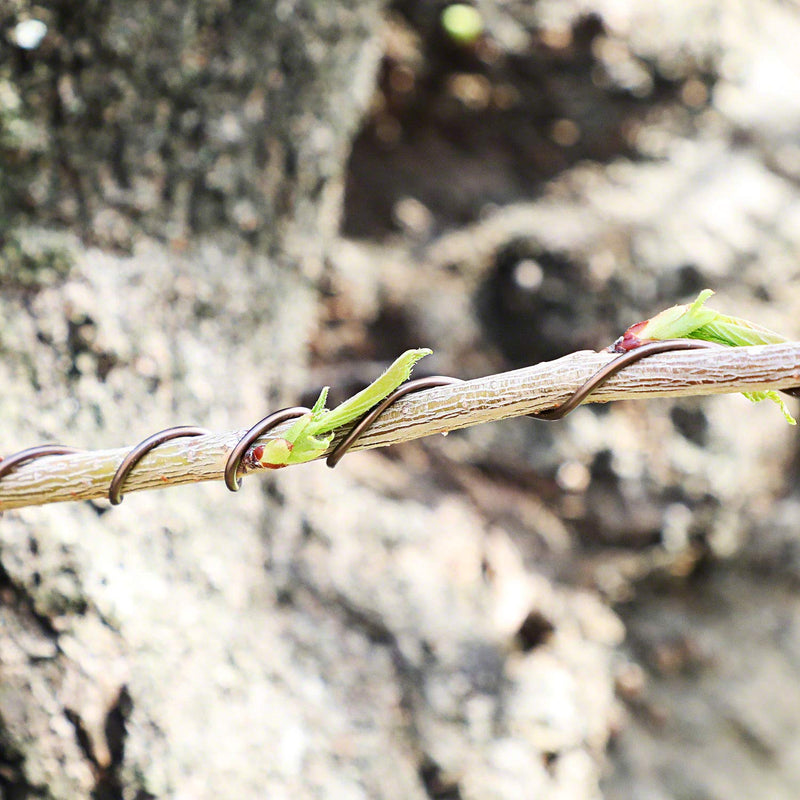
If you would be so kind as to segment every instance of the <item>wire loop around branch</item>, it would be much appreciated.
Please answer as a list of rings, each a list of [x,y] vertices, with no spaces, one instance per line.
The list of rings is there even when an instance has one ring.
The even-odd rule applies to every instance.
[[[108,498],[111,505],[119,505],[123,498],[121,491],[125,481],[131,471],[146,454],[160,445],[175,438],[190,437],[210,434],[211,432],[206,429],[194,426],[175,426],[153,434],[132,448],[127,454],[117,469],[109,485]]]
[[[799,389],[793,388],[800,377],[800,356],[797,343],[731,348],[703,340],[679,339],[649,342],[620,355],[595,370],[588,379],[563,402],[550,409],[528,413],[532,418],[548,420],[561,419],[586,400],[614,375],[637,361],[659,353],[690,350],[709,349],[763,352],[766,348],[775,354],[783,348],[790,348],[792,364],[772,361],[769,369],[759,371],[757,357],[755,364],[743,352],[734,361],[742,368],[749,369],[752,376],[759,375],[760,381],[751,377],[749,387],[773,381],[768,375],[783,374],[776,387],[797,397]],[[393,403],[408,394],[438,387],[464,383],[460,379],[444,376],[432,376],[404,383],[356,422],[349,432],[330,451],[327,460],[329,466],[334,467],[349,449],[358,443]],[[2,482],[11,472],[32,460],[47,456],[74,456],[78,460],[90,454],[86,451],[57,444],[48,444],[27,449],[0,460],[0,509],[70,499],[78,499],[98,496],[95,490],[83,491],[76,487],[67,492],[62,488],[53,500],[38,494],[34,502],[16,498],[11,502],[2,497]],[[300,406],[281,409],[265,417],[249,429],[228,452],[222,476],[229,491],[238,491],[241,485],[238,473],[249,449],[260,437],[285,421],[310,413],[310,409]],[[177,426],[154,434],[125,453],[104,492],[114,506],[121,502],[123,485],[145,455],[168,440],[180,437],[210,434],[206,429],[190,426]],[[729,391],[742,391],[729,371],[721,370],[717,378],[708,381],[708,385],[714,385],[715,379]],[[155,485],[152,474],[149,481],[140,481],[133,489],[147,488]],[[707,379],[715,364],[706,361],[706,371],[699,380]],[[371,436],[367,446],[392,442]],[[173,470],[171,477],[173,483],[188,482]],[[62,468],[58,483],[61,488],[68,476]],[[686,386],[696,388],[699,384],[698,373]],[[46,483],[41,474],[31,477],[38,484]],[[595,355],[586,351],[572,356],[586,358]],[[464,426],[450,421],[447,430]],[[659,374],[673,375],[673,370],[664,368]],[[206,479],[212,476],[204,471],[204,477],[195,479]]]
[[[36,446],[22,450],[0,460],[0,479],[1,479],[19,466],[23,464],[42,457],[56,455],[67,455],[84,452],[82,449],[56,444],[47,444]]]
[[[334,468],[345,454],[385,411],[398,400],[411,393],[441,386],[463,383],[461,379],[445,376],[431,376],[409,381],[403,384],[362,417],[327,457],[326,461],[327,467]]]
[[[299,406],[281,409],[266,416],[248,430],[231,451],[226,463],[224,471],[224,478],[227,488],[232,492],[238,491],[241,486],[241,479],[236,476],[243,457],[250,446],[266,433],[285,421],[296,418],[311,412],[308,408]]]

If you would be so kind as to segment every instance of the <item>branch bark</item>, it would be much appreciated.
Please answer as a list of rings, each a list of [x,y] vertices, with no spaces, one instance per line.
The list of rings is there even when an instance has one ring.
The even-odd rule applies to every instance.
[[[387,446],[434,434],[541,411],[560,405],[597,370],[616,356],[607,352],[580,351],[553,361],[408,395],[386,411],[351,449],[358,450]],[[611,378],[590,397],[589,402],[712,394],[789,388],[800,385],[800,341],[773,345],[698,350],[654,355],[631,365]],[[55,502],[106,497],[109,483],[129,447],[61,456],[48,456],[23,465],[0,480],[0,511]],[[228,454],[245,430],[174,440],[147,454],[127,479],[123,493],[208,480],[221,480]],[[255,444],[281,436],[291,423],[285,423]],[[348,431],[346,426],[331,447]]]

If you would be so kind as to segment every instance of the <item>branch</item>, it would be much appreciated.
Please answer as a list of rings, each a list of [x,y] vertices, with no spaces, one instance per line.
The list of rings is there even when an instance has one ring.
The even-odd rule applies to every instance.
[[[580,351],[551,362],[408,395],[386,411],[354,445],[353,450],[380,447],[489,422],[546,410],[560,405],[597,370],[616,356],[607,352]],[[598,389],[589,402],[785,389],[800,385],[800,341],[771,345],[706,349],[653,355],[627,367]],[[32,505],[106,497],[110,481],[129,448],[39,458],[20,467],[0,480],[0,511]],[[227,455],[243,434],[244,430],[172,440],[146,455],[125,482],[124,493],[208,480],[221,480]],[[276,429],[256,443],[263,445],[285,433],[290,423]],[[333,443],[320,457],[325,457],[351,426],[350,424],[338,431]]]

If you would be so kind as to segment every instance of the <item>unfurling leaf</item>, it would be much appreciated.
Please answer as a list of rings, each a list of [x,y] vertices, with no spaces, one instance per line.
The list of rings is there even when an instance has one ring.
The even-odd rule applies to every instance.
[[[786,337],[764,327],[743,319],[727,315],[705,307],[706,301],[715,293],[707,288],[701,292],[693,303],[673,306],[646,320],[633,325],[612,345],[615,352],[625,352],[632,350],[648,341],[681,338],[701,339],[732,347],[786,343]],[[796,425],[796,421],[791,414],[781,396],[775,391],[743,392],[745,397],[754,402],[768,399],[778,404],[788,424]]]
[[[263,467],[275,469],[316,459],[330,447],[336,429],[359,418],[408,379],[415,364],[423,357],[430,354],[431,349],[407,350],[377,379],[364,389],[332,410],[325,409],[328,387],[324,387],[310,412],[298,418],[281,438],[273,439],[252,451],[252,460]]]

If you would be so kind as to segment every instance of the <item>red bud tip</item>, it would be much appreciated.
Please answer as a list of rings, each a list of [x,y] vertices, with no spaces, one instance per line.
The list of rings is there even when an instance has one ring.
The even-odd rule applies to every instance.
[[[623,353],[640,347],[644,342],[638,335],[647,324],[649,320],[644,320],[629,327],[622,336],[615,341],[611,348],[613,352]]]

